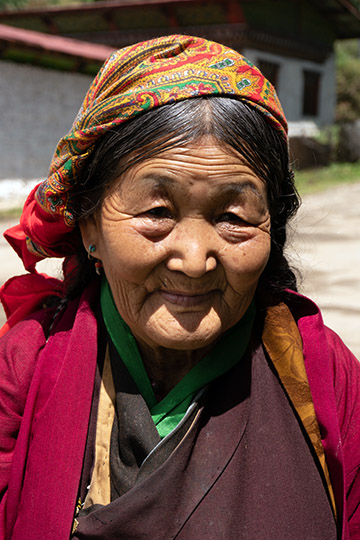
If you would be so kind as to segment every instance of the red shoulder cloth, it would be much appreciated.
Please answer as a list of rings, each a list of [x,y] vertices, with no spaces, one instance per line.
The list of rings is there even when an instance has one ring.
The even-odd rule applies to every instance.
[[[11,327],[32,313],[43,307],[44,301],[50,296],[54,296],[63,297],[64,291],[64,286],[62,281],[40,273],[31,273],[23,275],[12,277],[0,288],[0,299],[3,305],[8,320],[0,330],[0,337],[6,333]]]

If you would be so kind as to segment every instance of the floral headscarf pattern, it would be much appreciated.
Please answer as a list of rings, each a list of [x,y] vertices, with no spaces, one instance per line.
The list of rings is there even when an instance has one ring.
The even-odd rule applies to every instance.
[[[283,136],[287,138],[287,124],[275,90],[256,67],[239,53],[223,45],[196,37],[175,35],[155,39],[130,46],[113,53],[105,63],[93,82],[69,133],[60,140],[53,156],[48,177],[31,192],[25,204],[20,224],[4,233],[7,239],[23,260],[26,269],[34,271],[36,262],[45,257],[61,257],[70,255],[78,249],[78,239],[73,233],[75,222],[69,202],[69,193],[77,178],[78,174],[99,138],[115,126],[151,109],[172,102],[205,95],[227,95],[242,100],[261,112],[269,123]]]

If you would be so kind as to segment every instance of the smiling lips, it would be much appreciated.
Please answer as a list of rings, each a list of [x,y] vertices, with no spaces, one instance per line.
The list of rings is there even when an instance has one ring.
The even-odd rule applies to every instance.
[[[199,294],[179,292],[180,291],[172,291],[160,290],[159,292],[162,297],[168,302],[175,305],[182,307],[188,307],[188,308],[200,306],[209,301],[218,290],[213,290],[206,293]]]

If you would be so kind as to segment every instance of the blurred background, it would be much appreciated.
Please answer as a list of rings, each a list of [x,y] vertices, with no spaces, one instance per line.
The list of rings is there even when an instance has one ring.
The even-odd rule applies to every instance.
[[[288,254],[299,275],[300,289],[318,302],[324,313],[325,321],[339,333],[360,358],[360,239],[360,0],[117,0],[72,2],[68,0],[0,0],[0,226],[2,231],[18,219],[24,199],[30,188],[45,177],[57,141],[69,130],[93,77],[103,62],[114,49],[157,36],[176,33],[198,35],[222,42],[243,53],[259,67],[276,88],[289,123],[290,149],[298,187],[303,200],[302,209],[291,227]],[[1,239],[1,281],[22,270],[20,262]],[[59,264],[48,261],[44,266],[45,272],[58,273]]]

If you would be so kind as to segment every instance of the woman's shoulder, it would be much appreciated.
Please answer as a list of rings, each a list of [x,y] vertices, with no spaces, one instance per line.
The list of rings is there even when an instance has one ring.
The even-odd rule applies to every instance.
[[[27,397],[34,375],[40,354],[46,342],[47,331],[52,315],[50,310],[42,310],[15,324],[0,340],[0,421],[2,428],[0,447],[0,499],[8,484],[12,455],[23,415]]]
[[[28,316],[20,321],[7,331],[5,335],[0,338],[0,364],[2,372],[7,371],[11,376],[12,380],[16,380],[22,387],[20,383],[30,379],[35,368],[40,353],[46,346],[57,334],[64,336],[71,332],[75,320],[79,311],[93,313],[92,307],[94,303],[94,290],[85,290],[82,295],[67,302],[61,301],[50,307],[44,308]]]
[[[42,375],[47,381],[46,387],[52,378],[56,378],[62,363],[66,351],[75,339],[75,345],[88,334],[88,328],[93,334],[97,324],[91,304],[91,297],[86,290],[81,297],[62,304],[61,309],[57,306],[43,309],[29,316],[12,327],[0,340],[0,417],[3,413],[8,416],[21,417],[27,395],[36,372]],[[74,337],[73,330],[75,326],[76,330]],[[88,336],[87,341],[93,339]]]
[[[321,348],[323,357],[326,350],[331,361],[336,362],[342,362],[347,364],[355,362],[355,369],[360,368],[360,364],[355,357],[344,343],[339,335],[327,326],[324,322],[321,311],[315,302],[306,296],[296,293],[290,292],[287,303],[300,331],[303,340],[304,352],[310,353],[311,351],[318,352]]]
[[[354,355],[335,332],[325,325],[319,308],[314,302],[303,296],[293,294],[293,299],[288,303],[297,323],[302,340],[305,365],[315,405],[320,408],[324,407],[326,417],[329,411],[336,409],[336,413],[341,431],[343,445],[354,430],[351,426],[356,425],[356,429],[360,434],[360,363]],[[360,444],[360,438],[356,444]]]
[[[39,353],[45,345],[52,320],[55,312],[55,308],[47,308],[39,311],[19,322],[8,331],[0,340],[0,361],[2,373],[10,373],[12,378],[21,388],[27,379],[31,378],[32,373],[35,368],[37,358]]]

